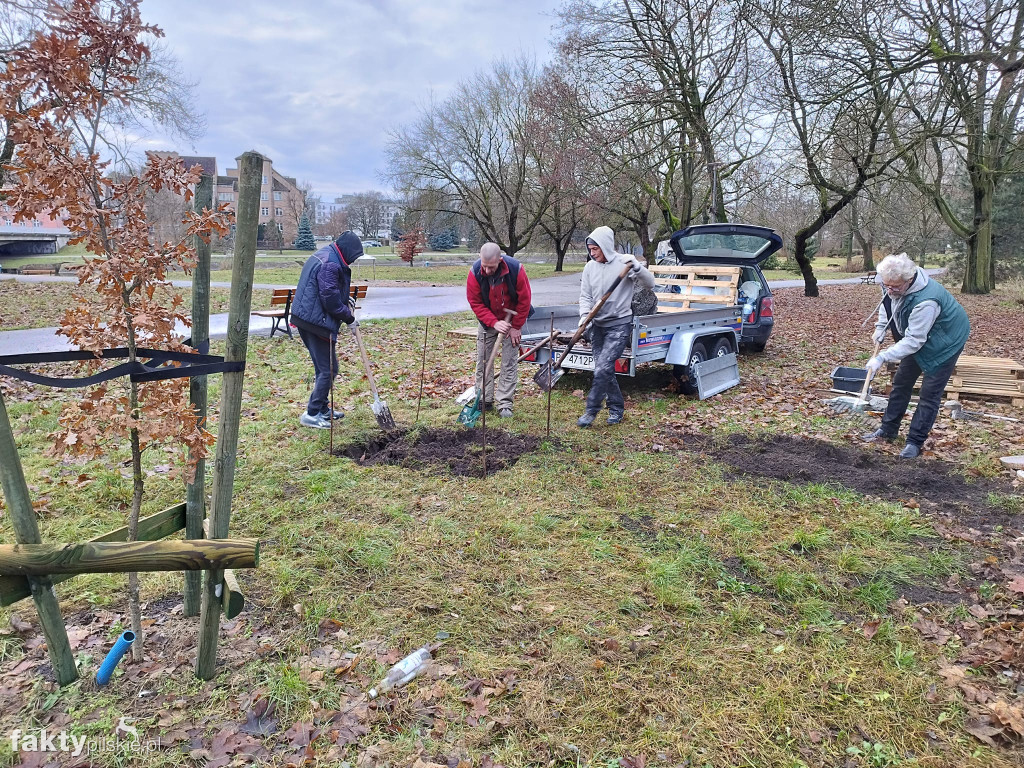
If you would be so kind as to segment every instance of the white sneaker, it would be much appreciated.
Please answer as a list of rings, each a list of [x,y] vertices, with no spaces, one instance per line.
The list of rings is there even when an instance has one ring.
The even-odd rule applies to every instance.
[[[331,425],[330,420],[321,415],[312,416],[307,412],[303,412],[300,418],[300,424],[307,427],[321,429],[330,429]]]

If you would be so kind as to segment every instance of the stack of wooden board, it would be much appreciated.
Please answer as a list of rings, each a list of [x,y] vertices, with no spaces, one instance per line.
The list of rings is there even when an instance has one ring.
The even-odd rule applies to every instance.
[[[649,267],[656,280],[656,296],[658,300],[658,312],[665,313],[689,310],[693,304],[704,305],[732,306],[737,304],[739,283],[741,268],[737,266],[711,266],[689,265],[683,266],[658,265]],[[659,287],[663,290],[667,286],[668,292],[658,291]]]
[[[958,401],[960,394],[1010,398],[1014,406],[1024,407],[1024,366],[1012,359],[961,355],[946,390],[947,397]]]

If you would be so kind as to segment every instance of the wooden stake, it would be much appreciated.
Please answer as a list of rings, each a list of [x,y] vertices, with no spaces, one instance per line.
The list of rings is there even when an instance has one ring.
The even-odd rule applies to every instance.
[[[547,387],[547,438],[550,438],[551,428],[551,394],[553,387]],[[553,350],[554,332],[554,312],[551,315],[551,325],[549,335],[549,359],[554,360]]]
[[[0,392],[0,477],[9,518],[12,523],[17,541],[21,544],[39,544],[41,540],[36,519],[3,397]],[[29,577],[29,584],[46,641],[48,655],[59,684],[63,686],[76,680],[78,675],[58,601],[51,579],[47,576]]]
[[[206,353],[209,340],[209,327],[211,244],[196,235],[194,240],[197,256],[197,260],[192,277],[192,348]],[[186,487],[186,539],[203,539],[203,522],[206,516],[205,459],[201,458],[196,461],[194,480]],[[184,590],[184,616],[195,616],[199,614],[201,601],[201,574],[197,571],[186,571]],[[208,382],[206,376],[190,378],[190,402],[204,427],[207,416],[208,394]],[[204,173],[196,187],[194,202],[194,212],[201,213],[204,208],[213,209],[213,177]]]
[[[486,454],[487,450],[486,431],[486,371],[483,382],[483,393],[484,401],[481,412],[482,420],[481,432],[483,449],[482,455],[483,467],[483,479],[486,480],[487,476],[487,459]],[[501,335],[499,334],[496,343],[501,342]],[[496,382],[495,389],[496,391]]]
[[[424,339],[422,354],[421,372],[420,387],[416,415],[414,423],[418,423],[418,420],[422,398],[424,384],[425,364],[429,323],[429,316],[427,316],[425,324]]]
[[[225,355],[225,361],[244,361],[246,357],[253,277],[258,227],[260,197],[264,158],[251,150],[238,157],[239,187],[229,317]],[[223,373],[220,413],[210,512],[210,531],[213,538],[224,538],[228,536],[244,376],[244,371]],[[207,571],[203,588],[196,676],[209,681],[215,674],[223,573],[220,569]]]

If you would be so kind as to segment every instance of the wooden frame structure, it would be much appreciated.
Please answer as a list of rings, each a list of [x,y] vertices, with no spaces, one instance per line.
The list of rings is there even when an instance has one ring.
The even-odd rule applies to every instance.
[[[259,543],[251,539],[228,539],[228,533],[245,368],[237,365],[223,373],[210,514],[204,525],[202,467],[197,470],[197,480],[189,488],[189,501],[140,520],[138,540],[128,543],[126,527],[81,544],[43,545],[4,399],[0,392],[0,481],[18,544],[0,546],[0,604],[7,605],[31,595],[36,605],[50,660],[60,686],[77,680],[78,673],[53,585],[76,573],[175,570],[205,571],[207,575],[201,591],[201,623],[196,673],[202,680],[214,677],[220,612],[242,609],[230,567],[257,567]],[[239,194],[225,363],[245,363],[254,269],[263,156],[248,151],[238,158]],[[194,286],[194,312],[202,315],[203,301],[195,303],[195,296],[209,295],[208,251],[205,286]],[[189,538],[167,543],[157,540],[184,528]],[[208,325],[208,319],[200,318],[200,347]],[[212,179],[204,179],[206,187],[212,191]],[[209,538],[202,538],[204,527]]]
[[[694,305],[717,305],[734,306],[738,300],[738,289],[741,272],[741,268],[737,266],[667,265],[653,265],[648,268],[655,277],[656,284],[680,287],[680,292],[654,292],[658,302],[657,311],[661,313],[676,312],[688,310]]]

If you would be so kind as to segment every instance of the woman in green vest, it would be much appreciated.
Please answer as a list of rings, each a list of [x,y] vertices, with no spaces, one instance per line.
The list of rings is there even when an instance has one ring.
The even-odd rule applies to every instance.
[[[867,364],[867,376],[872,379],[885,362],[899,362],[888,403],[879,428],[863,437],[866,441],[896,439],[916,382],[923,375],[917,408],[911,422],[906,444],[900,454],[901,458],[912,459],[918,457],[936,419],[943,393],[970,332],[970,324],[965,310],[942,285],[932,280],[905,253],[886,257],[877,265],[877,279],[883,286],[883,301],[879,308],[872,341],[881,343],[890,327],[896,343],[875,355]]]

